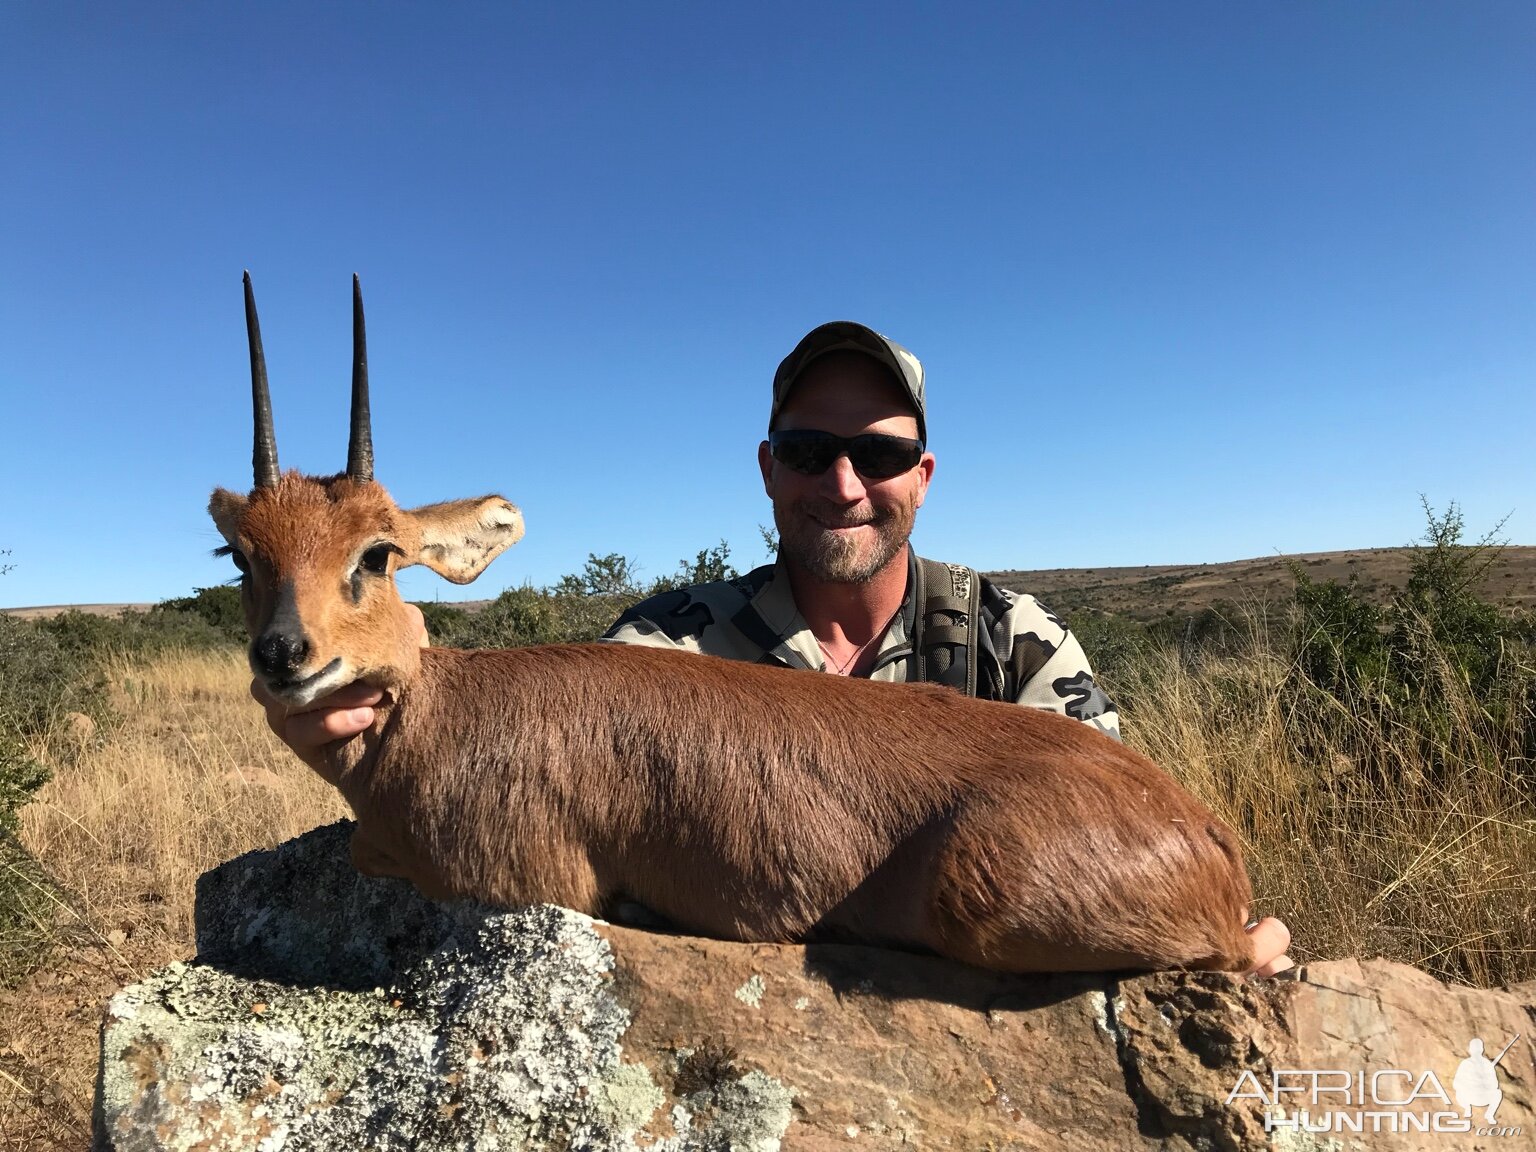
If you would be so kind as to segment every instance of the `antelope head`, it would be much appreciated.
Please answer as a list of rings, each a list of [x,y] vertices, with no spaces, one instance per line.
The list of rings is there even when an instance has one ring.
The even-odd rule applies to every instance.
[[[250,636],[249,665],[273,696],[297,707],[359,679],[385,688],[406,685],[420,670],[416,633],[393,579],[396,570],[420,562],[455,583],[468,583],[523,534],[523,519],[517,507],[498,495],[401,510],[374,479],[365,334],[359,280],[354,276],[354,350],[350,439],[346,472],[318,478],[278,468],[265,362],[249,273],[244,281],[255,425],[253,460],[256,485],[247,496],[216,488],[209,502],[210,513],[241,576],[242,604]]]

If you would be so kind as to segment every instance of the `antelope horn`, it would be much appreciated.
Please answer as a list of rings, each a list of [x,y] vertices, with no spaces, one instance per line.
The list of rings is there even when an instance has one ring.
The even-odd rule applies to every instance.
[[[369,401],[365,325],[359,277],[354,273],[353,316],[353,336],[354,346],[350,430],[347,470],[348,477],[354,481],[367,482],[373,480],[373,455]]]
[[[253,467],[256,488],[276,486],[279,475],[267,374],[250,274],[246,271],[243,278],[245,310],[251,368],[254,423]]]

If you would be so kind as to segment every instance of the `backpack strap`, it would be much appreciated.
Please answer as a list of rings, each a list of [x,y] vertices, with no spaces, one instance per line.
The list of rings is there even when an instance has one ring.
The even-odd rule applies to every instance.
[[[979,633],[981,625],[981,580],[978,573],[966,566],[946,564],[917,557],[914,587],[916,614],[913,643],[917,680],[944,684],[971,696],[977,695]]]

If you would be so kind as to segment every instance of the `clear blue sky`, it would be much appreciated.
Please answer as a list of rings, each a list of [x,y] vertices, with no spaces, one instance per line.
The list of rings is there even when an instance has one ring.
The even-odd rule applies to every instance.
[[[774,366],[808,328],[832,318],[860,319],[907,345],[926,363],[938,474],[915,539],[923,553],[991,569],[1195,562],[1409,542],[1423,527],[1418,497],[1461,503],[1474,530],[1504,517],[1515,542],[1536,543],[1536,5],[1517,3],[1116,4],[7,4],[0,12],[0,543],[16,568],[0,579],[0,605],[160,599],[233,576],[203,507],[213,486],[249,487],[250,412],[239,275],[249,267],[259,293],[282,464],[325,473],[344,466],[351,273],[361,274],[368,310],[378,475],[404,505],[498,490],[525,508],[529,535],[469,590],[413,575],[408,595],[462,599],[579,570],[588,553],[623,552],[654,576],[723,536],[744,568],[764,558],[757,525],[771,520],[754,465]]]

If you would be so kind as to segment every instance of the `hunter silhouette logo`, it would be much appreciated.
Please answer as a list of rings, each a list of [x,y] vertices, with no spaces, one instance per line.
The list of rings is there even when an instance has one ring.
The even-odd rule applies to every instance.
[[[1434,1070],[1413,1071],[1393,1068],[1361,1069],[1272,1069],[1266,1081],[1252,1071],[1243,1071],[1225,1101],[1229,1106],[1240,1100],[1254,1100],[1263,1104],[1265,1132],[1288,1129],[1313,1133],[1467,1133],[1497,1137],[1526,1135],[1524,1126],[1495,1123],[1503,1098],[1498,1068],[1522,1036],[1517,1034],[1491,1059],[1485,1056],[1482,1038],[1473,1038],[1466,1046],[1467,1055],[1457,1066],[1448,1092]]]
[[[1469,1116],[1474,1108],[1484,1108],[1484,1124],[1494,1125],[1496,1112],[1504,1096],[1498,1082],[1497,1066],[1519,1037],[1518,1033],[1492,1061],[1483,1056],[1483,1041],[1476,1037],[1468,1043],[1468,1057],[1461,1062],[1455,1074],[1452,1087],[1457,1104],[1461,1106],[1465,1115]]]

